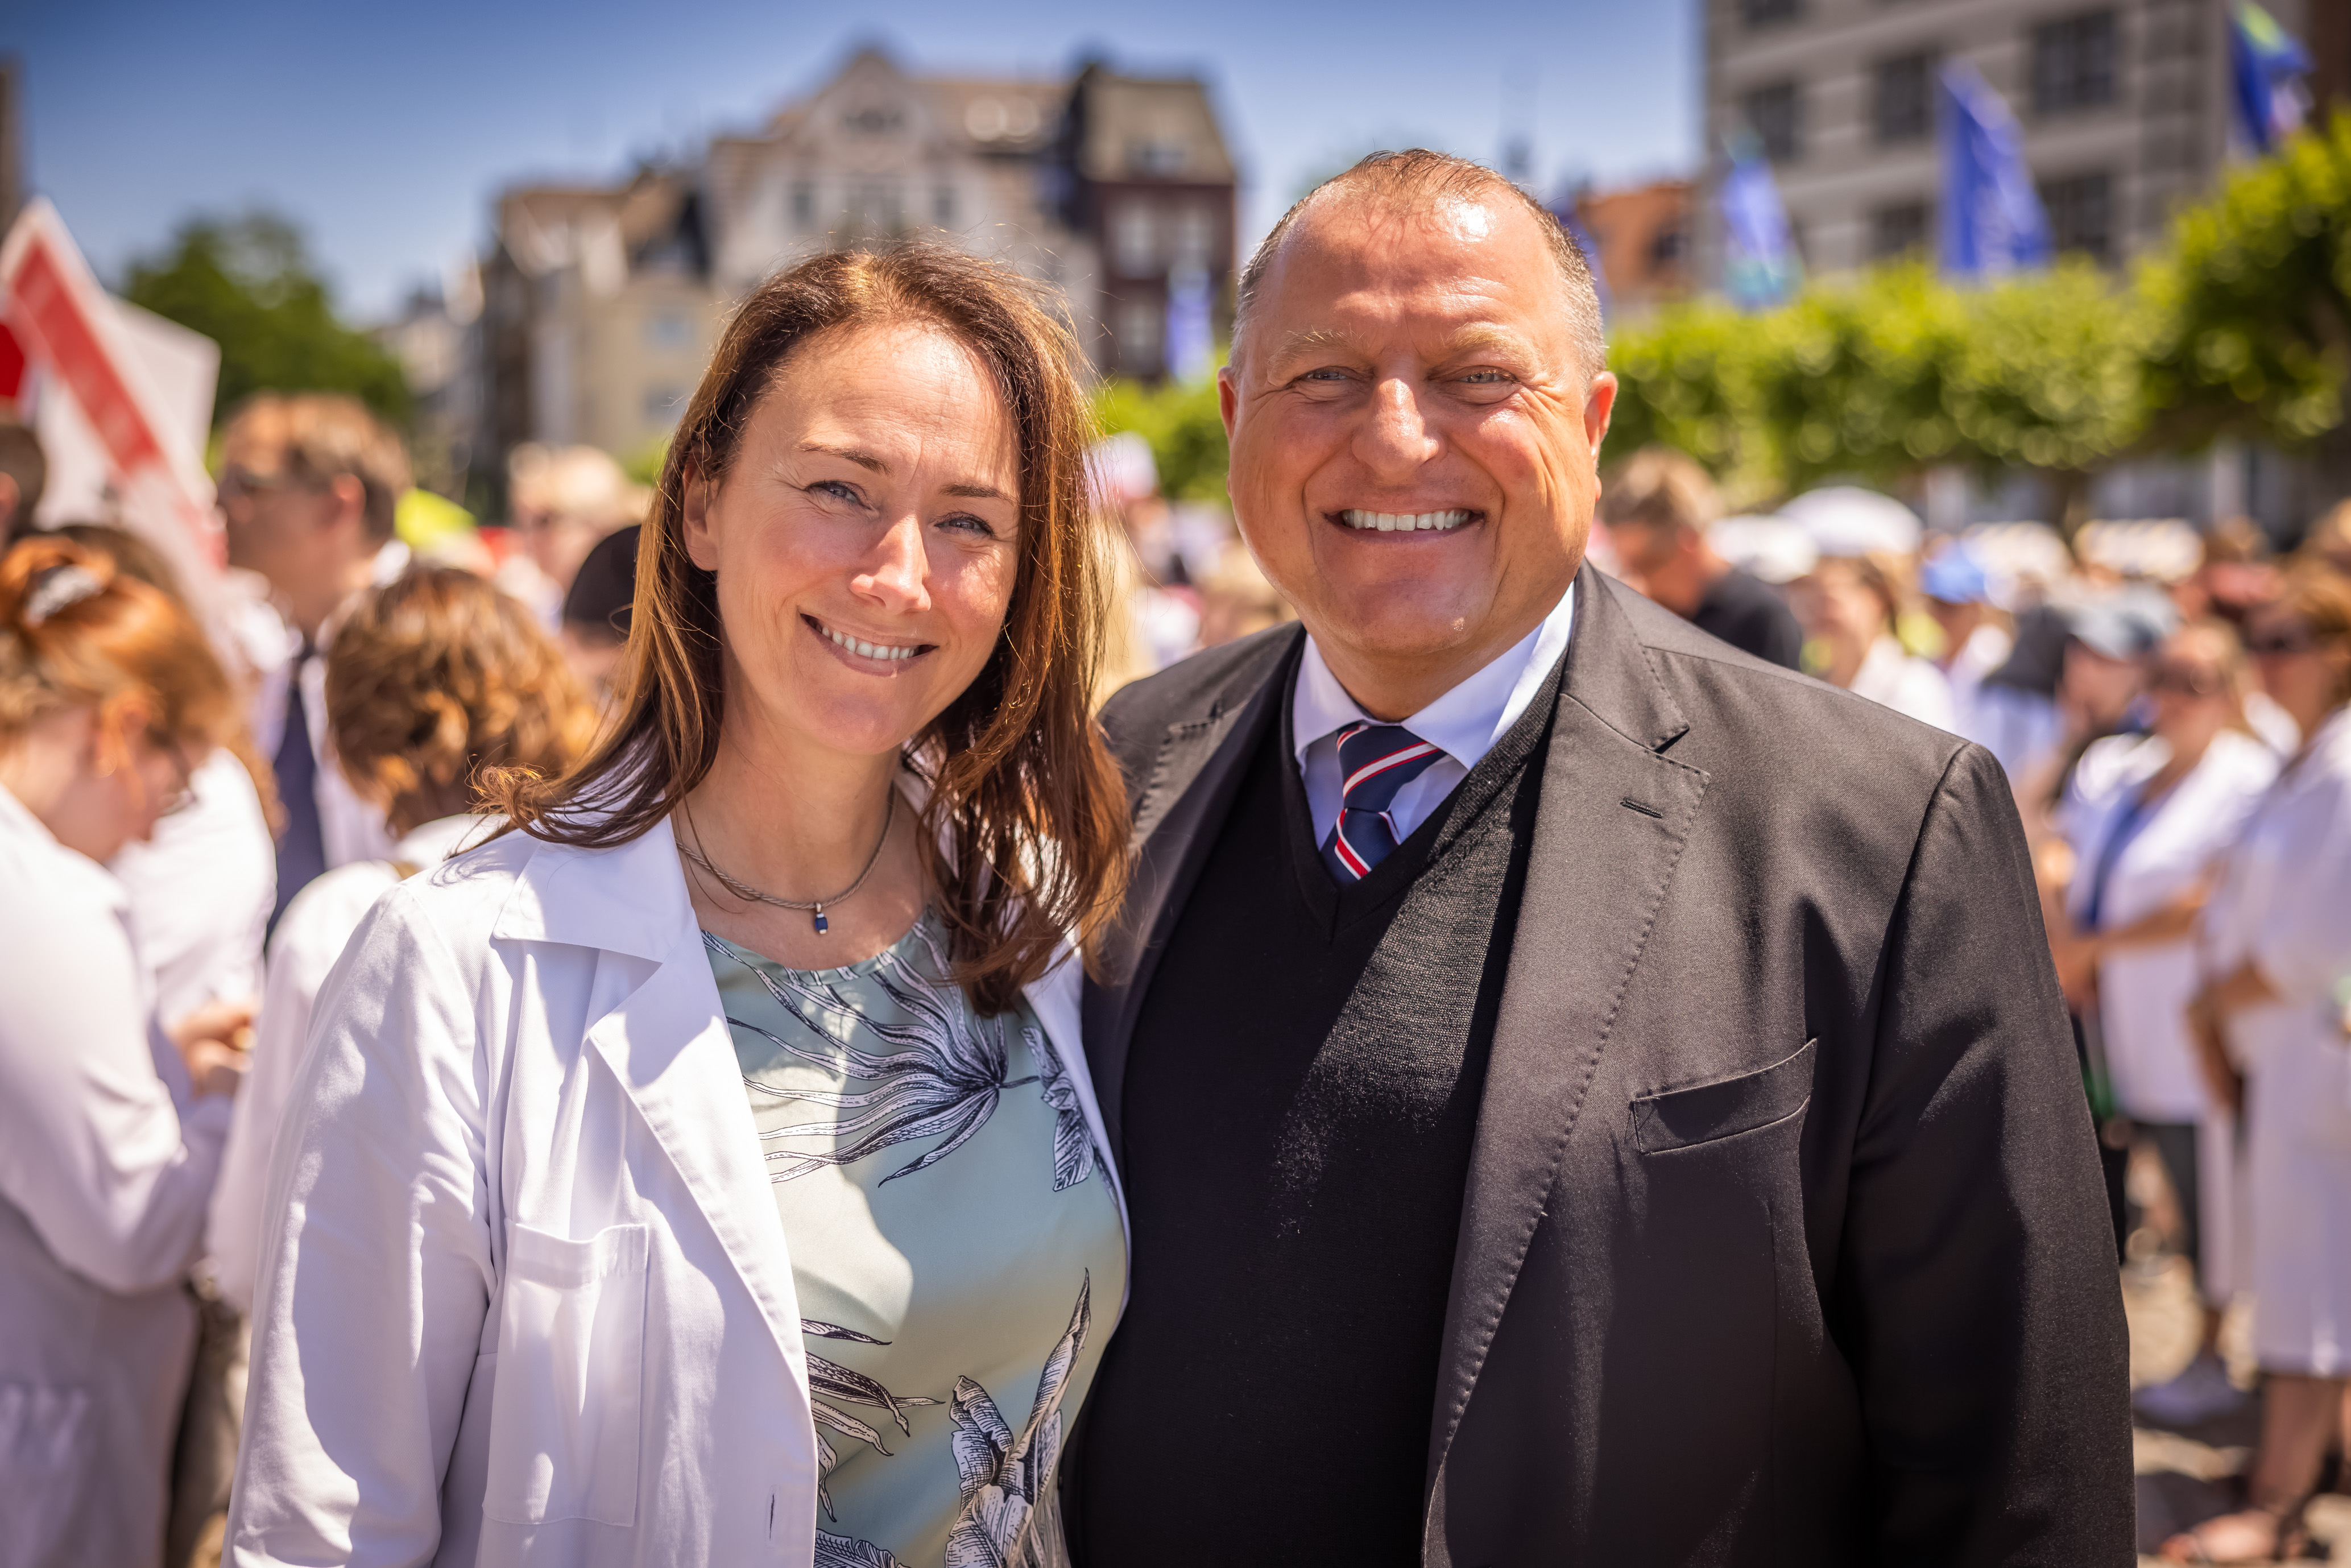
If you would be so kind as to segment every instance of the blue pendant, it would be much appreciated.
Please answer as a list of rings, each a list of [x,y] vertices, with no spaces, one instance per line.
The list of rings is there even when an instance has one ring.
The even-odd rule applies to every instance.
[[[820,904],[813,912],[813,925],[816,934],[822,935],[829,931],[829,923]]]

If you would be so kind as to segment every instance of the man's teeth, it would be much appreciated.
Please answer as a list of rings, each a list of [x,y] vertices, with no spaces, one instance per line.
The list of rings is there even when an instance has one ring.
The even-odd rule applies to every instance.
[[[901,660],[912,657],[919,651],[919,645],[898,647],[872,643],[847,636],[829,627],[823,627],[824,634],[838,645],[862,656],[885,660]]]
[[[1386,531],[1446,530],[1460,526],[1468,521],[1472,513],[1463,508],[1415,514],[1398,514],[1347,509],[1339,514],[1346,526],[1355,529]]]

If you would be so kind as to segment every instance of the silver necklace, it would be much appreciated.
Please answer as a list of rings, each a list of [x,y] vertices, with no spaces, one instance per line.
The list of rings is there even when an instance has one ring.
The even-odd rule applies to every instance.
[[[774,895],[742,883],[717,868],[697,850],[678,840],[679,853],[723,884],[738,897],[795,911],[811,912],[814,932],[820,936],[829,932],[829,922],[824,912],[826,905],[846,901],[860,889],[877,863],[894,818],[898,790],[890,789],[883,826],[865,866],[849,887],[837,894],[812,901],[796,901]]]

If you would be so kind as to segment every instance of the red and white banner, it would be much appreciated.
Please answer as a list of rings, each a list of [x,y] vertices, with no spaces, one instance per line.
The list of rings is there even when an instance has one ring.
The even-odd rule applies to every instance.
[[[0,318],[25,359],[46,373],[49,391],[69,396],[99,440],[127,520],[177,536],[160,541],[183,561],[217,570],[223,557],[213,509],[214,486],[184,443],[170,439],[169,414],[139,355],[126,340],[114,305],[96,280],[53,206],[46,198],[37,198],[23,210],[0,246]]]

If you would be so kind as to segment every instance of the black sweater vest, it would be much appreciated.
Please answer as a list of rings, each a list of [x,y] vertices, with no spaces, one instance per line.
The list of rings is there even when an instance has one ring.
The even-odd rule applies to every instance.
[[[1270,725],[1151,982],[1130,1047],[1122,1105],[1134,1260],[1132,1296],[1092,1392],[1071,1489],[1073,1546],[1092,1568],[1270,1563],[1416,1563],[1436,1375],[1463,1192],[1561,673],[1555,670],[1527,712],[1435,813],[1362,883],[1339,888],[1319,857],[1287,722],[1291,663],[1280,684],[1282,721]]]

